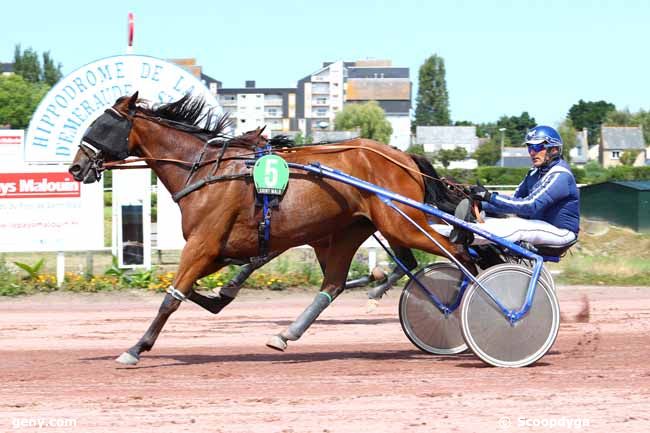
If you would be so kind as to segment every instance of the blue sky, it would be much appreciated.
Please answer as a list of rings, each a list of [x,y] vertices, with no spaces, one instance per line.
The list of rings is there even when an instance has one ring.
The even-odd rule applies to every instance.
[[[55,60],[62,63],[64,75],[95,59],[125,53],[127,13],[134,12],[136,17],[135,52],[162,58],[195,57],[205,73],[223,82],[225,87],[242,87],[245,79],[255,79],[259,87],[292,87],[301,78],[318,69],[323,61],[390,58],[394,65],[411,67],[411,81],[417,89],[418,68],[429,55],[436,53],[445,59],[452,120],[493,121],[502,115],[517,115],[526,110],[540,123],[556,124],[564,118],[570,106],[580,99],[612,101],[618,108],[650,110],[650,57],[647,50],[650,37],[650,0],[584,1],[471,0],[440,1],[294,0],[166,1],[23,1],[3,1],[0,31],[0,61],[12,61],[15,43],[40,52],[50,50]]]

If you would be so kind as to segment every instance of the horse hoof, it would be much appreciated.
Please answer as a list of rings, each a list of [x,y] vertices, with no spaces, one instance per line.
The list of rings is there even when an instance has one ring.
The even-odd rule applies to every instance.
[[[374,280],[378,282],[383,281],[385,280],[387,276],[386,275],[382,268],[381,268],[377,266],[372,270],[371,274]]]
[[[128,352],[124,352],[117,358],[116,359],[117,362],[122,364],[125,365],[136,365],[138,362],[140,360]]]
[[[282,351],[284,351],[287,347],[287,340],[282,337],[283,336],[277,335],[273,335],[267,340],[266,345],[266,346],[275,350]]]
[[[368,299],[366,306],[366,313],[371,313],[378,307],[379,303],[379,299]]]

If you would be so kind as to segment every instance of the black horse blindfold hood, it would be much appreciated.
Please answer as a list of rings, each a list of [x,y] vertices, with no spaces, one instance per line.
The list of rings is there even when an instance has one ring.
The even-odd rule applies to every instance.
[[[103,114],[94,121],[86,131],[81,140],[89,143],[106,154],[117,159],[125,159],[129,156],[128,151],[128,139],[132,126],[132,122],[128,118],[123,117],[111,110],[106,110]]]

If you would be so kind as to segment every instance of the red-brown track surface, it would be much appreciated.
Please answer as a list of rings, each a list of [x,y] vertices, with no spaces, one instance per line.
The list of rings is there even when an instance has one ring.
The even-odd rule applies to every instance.
[[[559,294],[564,319],[554,348],[534,366],[520,369],[489,368],[471,354],[435,357],[421,352],[404,337],[397,316],[398,291],[394,289],[374,313],[366,314],[364,292],[344,293],[298,342],[290,342],[286,353],[275,352],[265,347],[267,336],[282,330],[311,302],[315,292],[246,292],[216,317],[191,304],[185,304],[171,317],[152,352],[144,353],[138,366],[128,367],[115,363],[114,358],[137,341],[149,324],[162,298],[161,294],[114,293],[89,295],[55,294],[0,300],[0,432],[24,431],[59,432],[260,432],[369,432],[373,433],[455,431],[461,432],[532,431],[650,432],[650,288],[560,287]],[[75,427],[18,427],[17,423],[40,418],[75,419]],[[552,423],[565,423],[564,427],[548,427]]]

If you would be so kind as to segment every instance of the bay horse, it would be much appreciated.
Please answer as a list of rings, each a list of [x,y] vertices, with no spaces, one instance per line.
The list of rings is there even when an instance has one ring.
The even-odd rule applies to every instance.
[[[182,212],[182,229],[186,244],[182,251],[176,275],[152,323],[137,343],[116,359],[123,364],[137,364],[142,352],[151,349],[167,320],[183,301],[190,300],[211,311],[218,311],[233,299],[226,296],[208,297],[193,291],[195,281],[233,263],[247,263],[260,256],[259,223],[262,218],[260,208],[255,206],[254,188],[246,162],[255,158],[255,149],[267,143],[259,131],[220,140],[228,119],[224,117],[211,122],[213,115],[204,113],[205,103],[188,95],[175,102],[152,108],[140,105],[137,92],[129,97],[122,97],[94,121],[86,132],[69,170],[76,180],[91,183],[99,180],[103,169],[133,155],[146,162],[177,201]],[[280,209],[274,210],[267,255],[277,255],[290,248],[311,243],[324,273],[320,292],[300,316],[284,331],[270,338],[267,346],[284,351],[288,341],[296,341],[324,310],[345,288],[346,277],[355,252],[363,241],[378,230],[393,247],[414,248],[440,255],[444,253],[415,227],[404,222],[376,196],[345,184],[292,169],[288,188],[282,198]],[[316,161],[420,202],[437,189],[440,200],[448,200],[446,188],[440,188],[420,171],[419,167],[436,174],[428,161],[371,140],[353,139],[338,145],[309,146],[293,149],[275,149],[288,162],[307,164]],[[425,213],[402,204],[395,204],[471,270],[476,268],[463,250],[429,227]],[[216,141],[220,146],[207,145]]]

